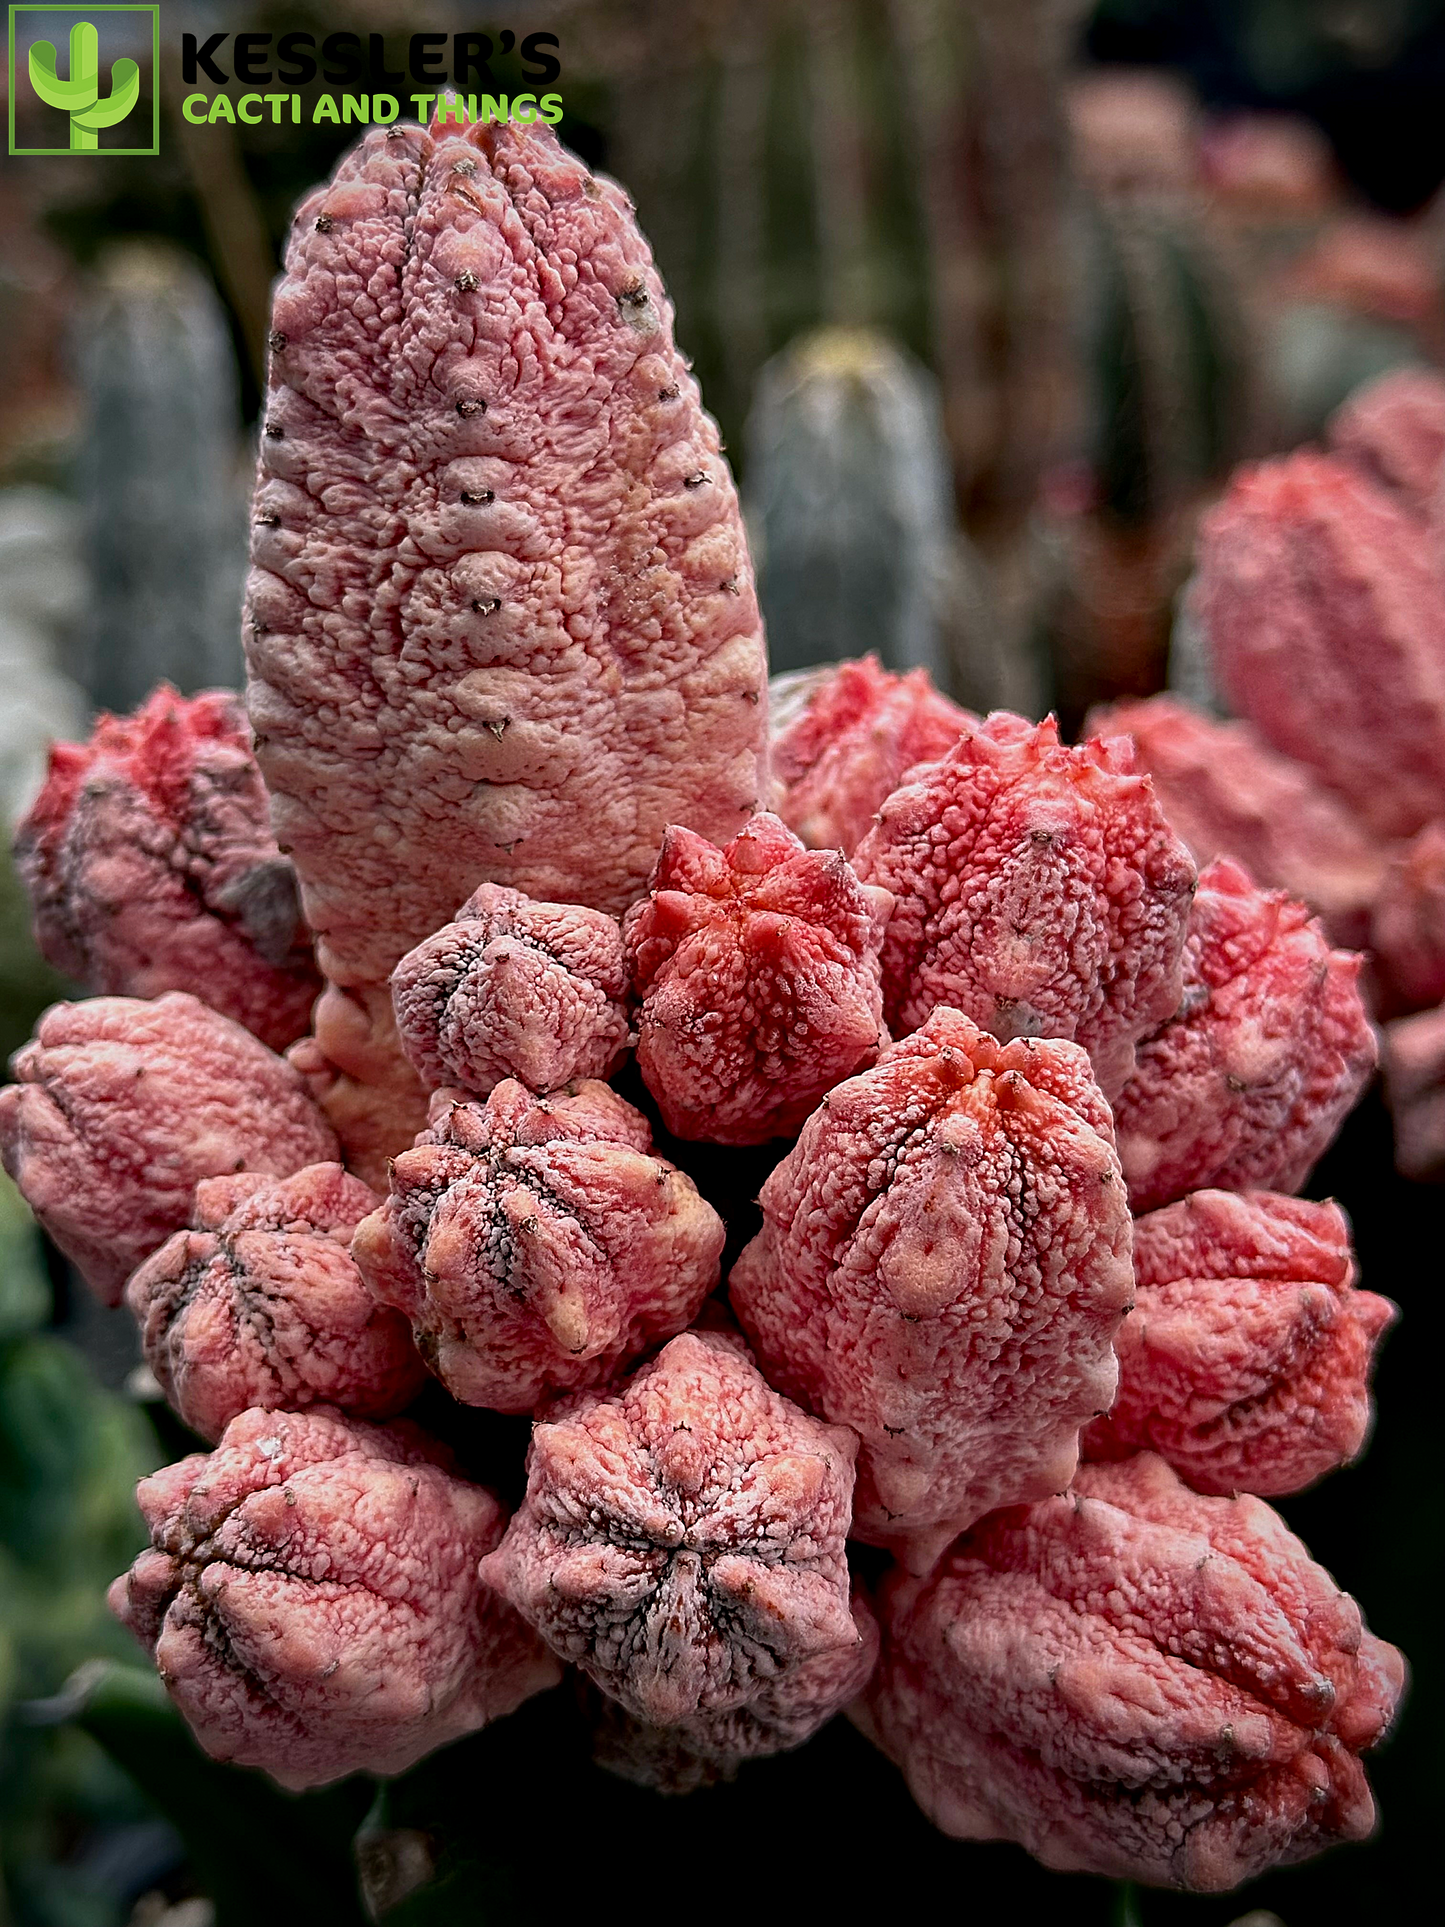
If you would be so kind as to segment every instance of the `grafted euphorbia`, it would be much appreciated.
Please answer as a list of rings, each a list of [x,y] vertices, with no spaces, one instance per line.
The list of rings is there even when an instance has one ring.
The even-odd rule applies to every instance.
[[[1354,973],[1300,905],[1215,862],[1189,926],[1196,824],[1249,826],[1281,877],[1362,926],[1374,857],[1318,788],[1229,734],[1248,795],[1230,797],[1195,726],[1189,780],[1217,779],[1186,827],[1117,736],[1064,747],[1052,722],[970,717],[915,675],[837,664],[792,686],[768,780],[761,638],[737,501],[629,204],[538,125],[376,129],[300,209],[275,307],[246,635],[259,762],[328,981],[285,1059],[225,1016],[237,977],[207,962],[282,895],[234,711],[221,736],[245,806],[239,858],[192,786],[147,815],[149,758],[214,705],[148,708],[141,763],[112,782],[117,723],[59,767],[106,775],[104,795],[72,780],[33,844],[41,915],[85,939],[87,969],[195,959],[181,991],[58,1006],[0,1097],[4,1157],[54,1238],[111,1300],[127,1285],[158,1379],[182,1417],[220,1441],[142,1484],[152,1546],[111,1592],[206,1749],[300,1787],[355,1773],[393,1774],[579,1667],[598,1760],[648,1787],[683,1792],[803,1741],[877,1675],[865,1717],[945,1830],[1017,1839],[1049,1863],[1214,1889],[1368,1829],[1372,1808],[1356,1755],[1385,1727],[1401,1669],[1264,1505],[1201,1489],[1286,1490],[1360,1449],[1368,1361],[1389,1307],[1356,1285],[1340,1213],[1282,1196],[1323,1149],[1374,1061]],[[1362,545],[1366,594],[1303,625],[1354,641],[1361,606],[1386,613],[1396,721],[1379,808],[1398,818],[1428,780],[1435,723],[1407,566],[1392,590],[1395,498],[1346,527],[1360,472],[1345,463],[1284,544],[1288,559]],[[1295,614],[1263,482],[1233,499],[1205,545],[1251,612]],[[1391,1068],[1442,1158],[1445,1041],[1395,1026]],[[534,1416],[526,1497],[512,1523],[472,1470],[504,1482],[513,1428],[449,1404]],[[896,1556],[879,1617],[849,1567],[849,1537]],[[770,1137],[797,1138],[762,1186],[762,1227],[717,1292],[766,1161]],[[1337,789],[1381,760],[1326,732],[1323,774]],[[1234,623],[1239,687],[1266,688],[1265,645]],[[1397,892],[1394,953],[1415,956],[1421,895]],[[1141,1204],[1195,1194],[1142,1220],[1137,1295],[1126,1173]],[[658,1154],[643,1104],[685,1138],[686,1171]],[[847,1853],[848,1810],[809,1852]],[[179,759],[212,772],[197,723]],[[456,1461],[413,1418],[459,1441]]]

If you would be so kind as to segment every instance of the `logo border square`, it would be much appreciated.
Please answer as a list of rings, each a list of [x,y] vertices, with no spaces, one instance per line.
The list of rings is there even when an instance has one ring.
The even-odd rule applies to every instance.
[[[160,103],[161,89],[160,0],[96,0],[96,4],[64,6],[43,0],[22,0],[8,5],[8,67],[10,82],[8,89],[8,155],[15,157],[109,158],[158,156],[160,149]],[[152,144],[148,147],[106,148],[75,150],[68,147],[19,148],[14,144],[17,94],[16,43],[16,20],[21,12],[70,13],[83,17],[100,12],[149,13],[152,26]]]

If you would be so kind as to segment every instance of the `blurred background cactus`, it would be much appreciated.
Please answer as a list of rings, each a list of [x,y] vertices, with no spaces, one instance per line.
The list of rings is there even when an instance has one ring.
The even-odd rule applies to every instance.
[[[567,142],[627,184],[678,309],[678,327],[743,483],[777,669],[876,651],[891,668],[923,663],[959,701],[1080,719],[1090,703],[1163,685],[1210,698],[1185,593],[1196,523],[1235,461],[1314,437],[1346,393],[1389,366],[1445,360],[1445,0],[1237,0],[673,0],[524,0],[481,16],[460,1],[330,0],[323,9],[281,0],[170,0],[164,11],[159,156],[9,159],[0,204],[0,662],[0,804],[12,824],[34,793],[49,738],[81,732],[94,707],[130,707],[162,676],[185,690],[236,681],[247,476],[263,377],[268,286],[295,199],[324,176],[356,131],[325,123],[188,126],[177,54],[180,32],[379,33],[392,68],[414,29],[557,34]],[[161,1454],[125,1320],[88,1310],[9,1192],[0,1193],[0,1922],[6,1927],[179,1927],[362,1917],[345,1845],[374,1791],[365,1785],[303,1811],[245,1776],[206,1768],[153,1699],[98,1596],[140,1537],[129,1495],[137,1471]],[[1408,1343],[1386,1355],[1381,1436],[1348,1495],[1286,1508],[1347,1586],[1366,1573],[1401,1603],[1381,1628],[1421,1656],[1413,1707],[1380,1772],[1392,1832],[1367,1850],[1250,1898],[1297,1924],[1364,1918],[1383,1888],[1432,1871],[1441,1697],[1419,1519],[1435,1309],[1412,1299]],[[503,1836],[530,1839],[541,1777],[579,1814],[576,1853],[606,1857],[606,1832],[656,1826],[643,1795],[597,1785],[540,1713],[501,1750],[486,1735],[387,1790],[362,1836],[369,1916],[394,1926],[535,1912]],[[673,1854],[708,1853],[719,1829],[744,1831],[767,1861],[779,1811],[865,1793],[894,1854],[1002,1911],[1058,1910],[1100,1927],[1117,1903],[1093,1882],[1059,1883],[998,1849],[967,1850],[927,1832],[869,1751],[842,1727],[815,1743],[805,1797],[781,1760],[670,1825]],[[1364,1111],[1320,1178],[1350,1200],[1367,1266],[1408,1270],[1434,1225],[1422,1193],[1390,1177],[1388,1123]],[[35,954],[12,871],[0,865],[0,1035],[11,1050],[63,985]],[[1146,1926],[1229,1927],[1242,1903],[1136,1896]],[[422,1824],[450,1802],[458,1827],[439,1845]],[[64,1691],[72,1667],[96,1658],[111,1667]],[[846,1885],[816,1903],[857,1906]],[[777,1885],[797,1873],[778,1845]]]
[[[75,471],[90,591],[76,671],[96,707],[129,710],[163,679],[187,693],[203,687],[237,685],[241,672],[238,612],[245,563],[248,475],[241,461],[238,378],[227,320],[213,284],[186,253],[162,240],[139,239],[113,244],[100,259],[92,296],[77,318],[76,374],[84,405]]]

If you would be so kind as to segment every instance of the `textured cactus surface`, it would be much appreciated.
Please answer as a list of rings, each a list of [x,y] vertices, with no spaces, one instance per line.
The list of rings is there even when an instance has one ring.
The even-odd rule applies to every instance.
[[[212,1762],[183,1753],[206,1813],[265,1812],[282,1835],[357,1847],[369,1917],[452,1920],[502,1907],[512,1859],[536,1887],[536,1841],[602,1840],[587,1891],[633,1893],[614,1846],[656,1816],[642,1794],[591,1779],[586,1754],[639,1789],[681,1794],[745,1772],[776,1808],[777,1857],[742,1856],[795,1911],[855,1858],[832,1834],[878,1817],[846,1733],[805,1753],[834,1832],[801,1829],[783,1753],[847,1707],[945,1833],[1018,1841],[1047,1865],[1213,1892],[1371,1829],[1361,1755],[1388,1727],[1404,1667],[1254,1493],[1293,1491],[1358,1454],[1370,1426],[1369,1367],[1392,1307],[1358,1280],[1342,1214],[1292,1197],[1374,1066],[1359,958],[1335,952],[1305,906],[1217,857],[1201,881],[1168,801],[1119,735],[1064,745],[1055,720],[961,711],[926,676],[867,659],[784,680],[772,779],[760,628],[737,503],[628,201],[536,127],[445,121],[371,131],[301,209],[275,303],[247,626],[251,711],[279,848],[255,835],[259,793],[241,742],[241,874],[294,858],[323,988],[284,1057],[215,1008],[233,986],[201,960],[183,991],[98,997],[49,1010],[0,1097],[0,1149],[43,1224],[101,1294],[138,1314],[154,1379],[180,1418],[217,1442],[142,1484],[150,1544],[109,1596]],[[163,842],[115,828],[33,875],[94,975],[110,913],[132,949],[184,956],[181,927],[230,904],[228,843],[207,833],[196,887],[130,902],[110,856],[147,856],[150,884],[196,857],[164,754]],[[1247,743],[1243,799],[1220,772],[1195,828],[1239,823],[1302,875],[1349,873],[1327,792]],[[999,300],[1024,321],[997,463],[1027,493],[1058,389],[1052,256]],[[838,104],[853,53],[841,11],[816,6],[816,150],[836,231],[858,207]],[[1339,883],[1339,916],[1376,914],[1398,969],[1430,948],[1433,846],[1426,831],[1394,896]],[[1391,1028],[1396,1099],[1439,1154],[1444,1052],[1431,1011]],[[871,31],[908,34],[911,105],[939,220],[951,166],[921,54],[936,0],[900,0]],[[1040,106],[1035,16],[984,0],[950,29]],[[1039,237],[1040,115],[989,107],[988,138],[1011,146],[1004,202]],[[750,57],[732,48],[717,80],[732,179],[746,177]],[[81,820],[115,724],[75,756],[50,831]],[[1169,779],[1190,803],[1218,739],[1195,729]],[[1315,457],[1393,514],[1430,526],[1342,457]],[[131,1672],[159,1727],[191,1746],[153,1678]],[[268,1832],[236,1823],[286,1911]],[[1400,719],[1397,759],[1429,735],[1420,709]]]
[[[377,984],[481,882],[619,912],[641,889],[669,820],[730,837],[759,801],[766,670],[752,576],[728,465],[672,336],[667,300],[621,189],[592,177],[544,128],[501,125],[428,132],[402,125],[370,133],[298,211],[273,312],[271,382],[261,443],[246,631],[251,711],[280,841],[294,853],[323,971],[341,985]]]

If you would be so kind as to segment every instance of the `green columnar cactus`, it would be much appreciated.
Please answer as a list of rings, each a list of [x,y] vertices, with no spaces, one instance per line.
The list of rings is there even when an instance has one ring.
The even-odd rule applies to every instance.
[[[97,151],[99,129],[118,124],[133,110],[140,96],[139,66],[133,58],[121,57],[111,67],[111,92],[103,102],[99,97],[98,30],[89,22],[79,22],[72,28],[69,40],[69,80],[62,81],[57,74],[57,56],[54,44],[44,40],[37,42],[29,53],[29,73],[32,86],[44,102],[69,114],[71,151]]]

